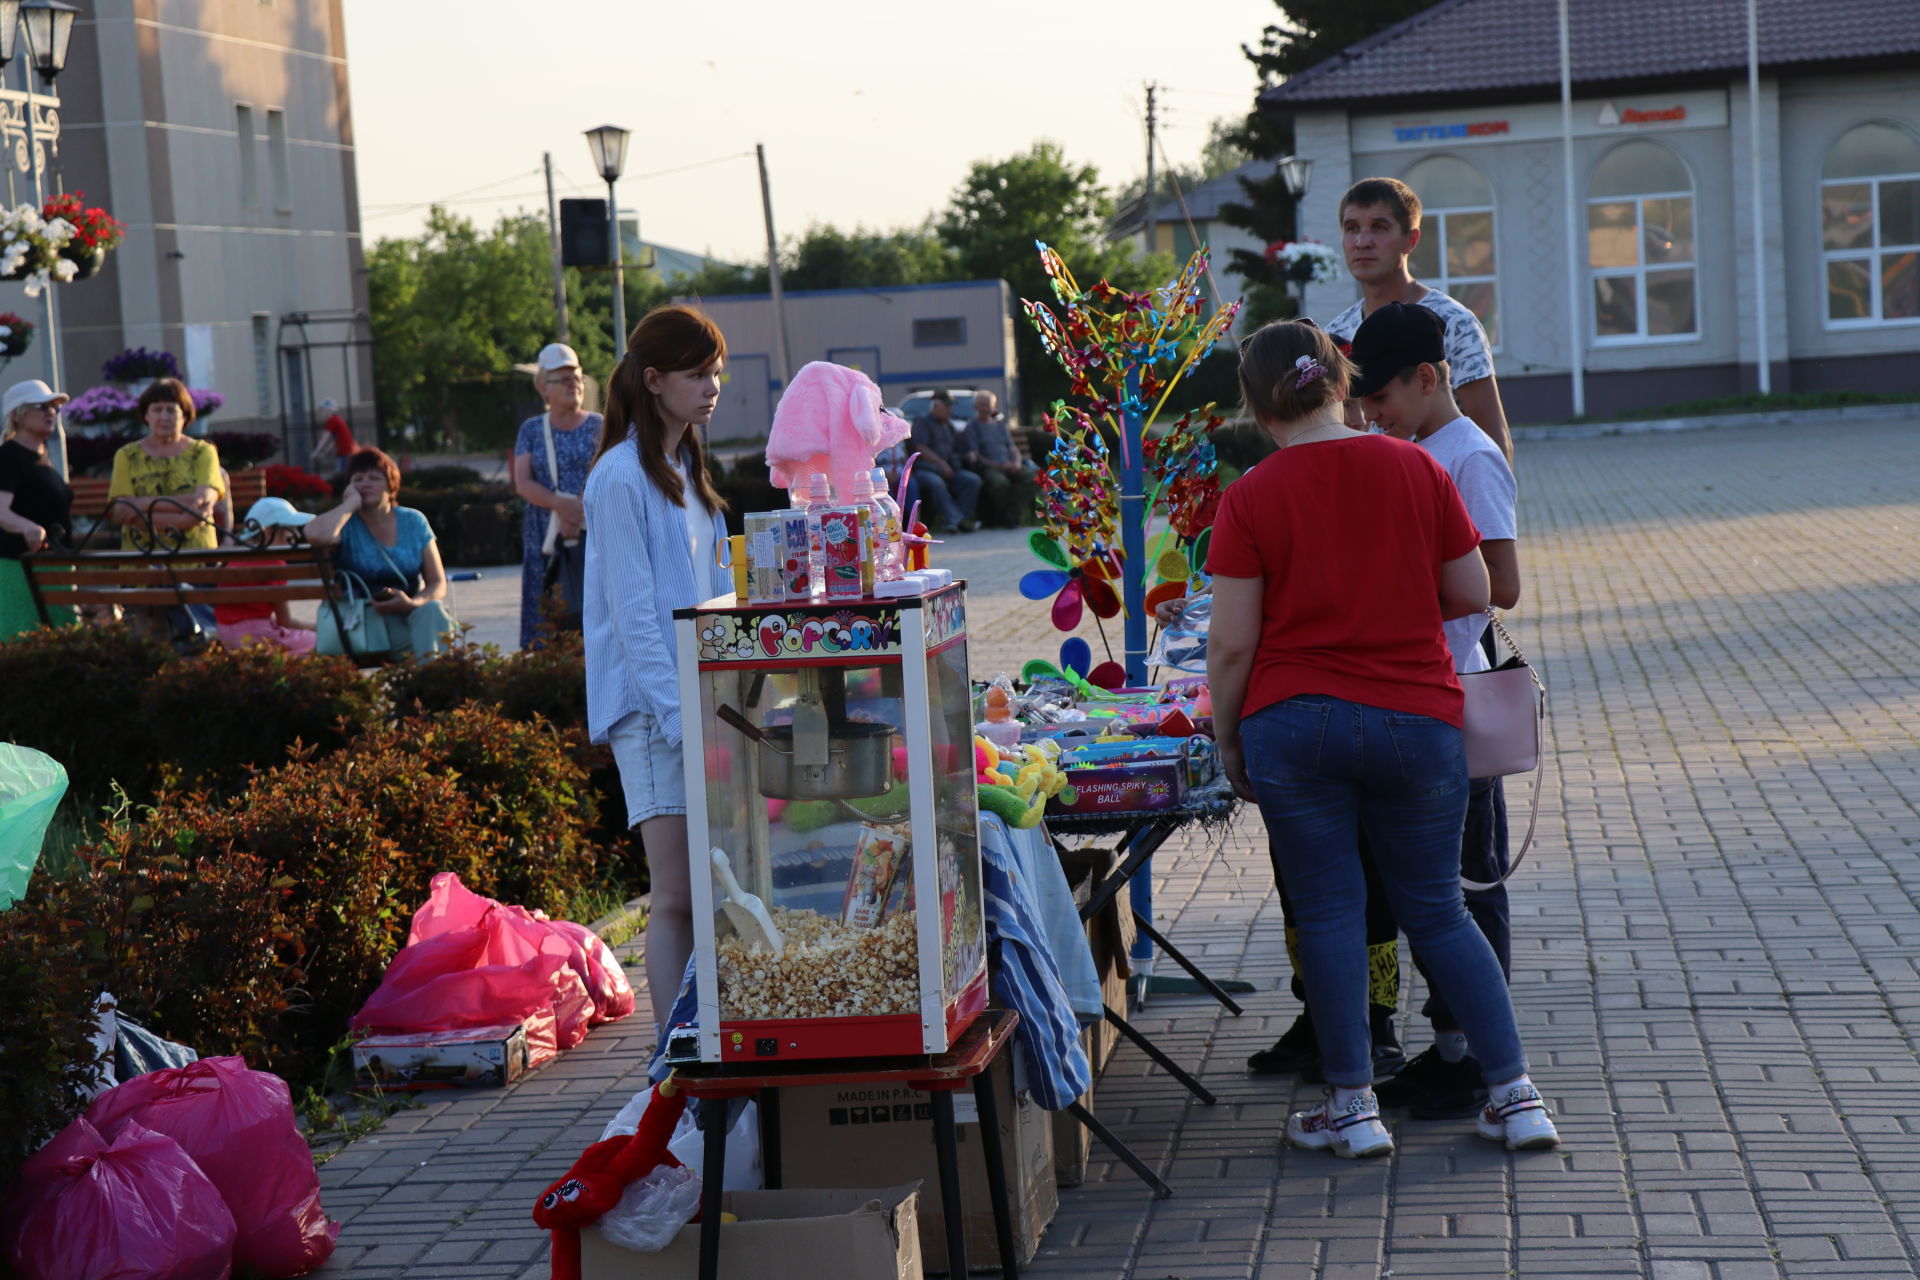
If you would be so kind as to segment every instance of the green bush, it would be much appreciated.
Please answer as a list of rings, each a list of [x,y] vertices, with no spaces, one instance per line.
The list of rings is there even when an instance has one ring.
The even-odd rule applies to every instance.
[[[322,755],[334,751],[375,724],[380,714],[377,689],[359,676],[353,662],[343,657],[301,656],[259,644],[231,650],[216,645],[198,656],[170,661],[148,680],[140,695],[141,720],[170,784],[228,794],[241,789],[251,769],[277,766],[297,740]]]
[[[107,799],[115,780],[136,794],[143,794],[154,772],[155,758],[139,712],[141,687],[172,657],[171,649],[119,627],[37,629],[0,644],[0,687],[16,692],[0,700],[0,739],[41,750],[63,764],[69,773],[71,802],[86,809]]]
[[[5,1069],[0,1071],[0,1189],[9,1184],[22,1161],[57,1132],[82,1105],[81,1089],[93,1078],[96,1059],[90,1040],[96,991],[87,954],[85,917],[73,918],[47,901],[45,876],[37,876],[26,897],[5,914],[7,942],[0,950],[0,1055],[4,1055]]]
[[[480,483],[440,489],[417,490],[403,485],[400,503],[423,512],[441,545],[442,558],[448,565],[465,566],[519,563],[522,553],[522,524],[525,504],[507,483]]]

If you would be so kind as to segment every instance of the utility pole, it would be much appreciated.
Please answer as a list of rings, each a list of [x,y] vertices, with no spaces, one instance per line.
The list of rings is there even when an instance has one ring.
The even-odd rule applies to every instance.
[[[556,341],[563,343],[569,342],[569,320],[560,240],[557,225],[557,213],[550,151],[543,154],[547,201],[547,218],[549,226],[551,264],[552,268],[556,331]]]
[[[1146,87],[1146,127],[1147,143],[1145,201],[1144,209],[1146,240],[1146,252],[1152,254],[1157,248],[1157,223],[1155,215],[1156,169],[1155,163],[1156,117],[1157,84],[1149,82]]]
[[[791,358],[784,312],[783,293],[764,144],[756,143],[756,151],[762,195],[770,289],[776,335],[775,374],[783,391],[789,380],[791,372]]]

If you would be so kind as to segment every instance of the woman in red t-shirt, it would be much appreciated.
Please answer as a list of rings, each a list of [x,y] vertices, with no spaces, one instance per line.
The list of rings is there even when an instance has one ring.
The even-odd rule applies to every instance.
[[[1499,962],[1465,910],[1459,882],[1460,840],[1468,787],[1460,729],[1463,699],[1440,622],[1485,608],[1490,589],[1476,531],[1447,473],[1418,445],[1353,430],[1342,419],[1353,368],[1326,334],[1305,322],[1280,322],[1261,329],[1241,344],[1240,383],[1246,407],[1281,448],[1226,491],[1214,528],[1209,563],[1215,599],[1209,645],[1209,678],[1221,757],[1238,795],[1260,803],[1276,868],[1294,906],[1305,987],[1331,1096],[1324,1105],[1289,1118],[1288,1140],[1348,1157],[1385,1154],[1393,1149],[1371,1089],[1364,881],[1358,841],[1363,827],[1395,914],[1479,1054],[1491,1094],[1478,1131],[1513,1148],[1554,1145],[1558,1137],[1531,1082]]]

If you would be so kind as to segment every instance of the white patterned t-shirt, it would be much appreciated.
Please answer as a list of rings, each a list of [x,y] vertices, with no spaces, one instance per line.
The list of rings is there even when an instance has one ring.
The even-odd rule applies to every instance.
[[[1451,385],[1455,388],[1492,376],[1494,372],[1489,340],[1477,317],[1465,306],[1443,292],[1429,288],[1416,303],[1438,314],[1445,326],[1445,346]],[[1344,347],[1350,344],[1363,319],[1362,303],[1357,301],[1322,327]]]

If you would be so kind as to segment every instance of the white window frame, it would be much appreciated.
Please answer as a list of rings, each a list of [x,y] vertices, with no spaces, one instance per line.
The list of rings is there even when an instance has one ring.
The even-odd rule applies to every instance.
[[[279,108],[267,108],[266,116],[269,159],[274,198],[274,209],[281,213],[292,212],[292,184],[286,116],[284,110]]]
[[[1586,203],[1588,237],[1592,231],[1591,210],[1596,205],[1630,202],[1634,211],[1634,242],[1639,262],[1633,267],[1592,267],[1590,246],[1583,250],[1590,257],[1586,272],[1586,297],[1590,340],[1595,347],[1664,345],[1700,341],[1703,335],[1700,312],[1697,203],[1693,190],[1640,192],[1600,197],[1590,195]],[[1647,263],[1645,259],[1645,201],[1682,198],[1689,202],[1689,219],[1694,228],[1694,257],[1684,262]],[[1689,271],[1692,284],[1694,328],[1690,331],[1670,334],[1648,334],[1646,275],[1681,270]],[[1601,279],[1634,279],[1636,286],[1636,329],[1635,333],[1602,335],[1598,329],[1598,308],[1594,285]]]
[[[1498,276],[1500,255],[1498,249],[1498,216],[1493,204],[1458,206],[1423,206],[1421,212],[1423,241],[1431,230],[1439,232],[1435,252],[1438,269],[1433,277],[1420,276],[1421,283],[1458,299],[1451,286],[1455,284],[1492,284],[1496,320],[1494,332],[1490,339],[1490,351],[1496,353],[1502,350],[1505,325],[1499,322],[1501,291]],[[1487,214],[1489,221],[1489,232],[1495,260],[1495,273],[1482,275],[1451,275],[1448,270],[1446,221],[1449,216]],[[1486,323],[1476,314],[1484,329]]]
[[[239,188],[240,204],[243,209],[259,208],[259,196],[257,127],[254,109],[251,104],[236,102],[235,107],[236,134],[239,152]]]
[[[1880,185],[1885,182],[1920,181],[1920,172],[1849,178],[1822,179],[1816,195],[1815,223],[1821,244],[1819,288],[1822,301],[1823,329],[1840,331],[1866,329],[1909,327],[1920,324],[1920,316],[1883,318],[1883,262],[1886,257],[1910,252],[1920,255],[1920,242],[1898,245],[1882,245],[1879,200]],[[1869,188],[1869,206],[1872,212],[1872,244],[1869,248],[1827,249],[1824,244],[1824,191],[1833,186],[1857,186],[1864,184]],[[1826,307],[1829,264],[1838,261],[1865,262],[1868,267],[1871,315],[1857,318],[1832,318]]]

